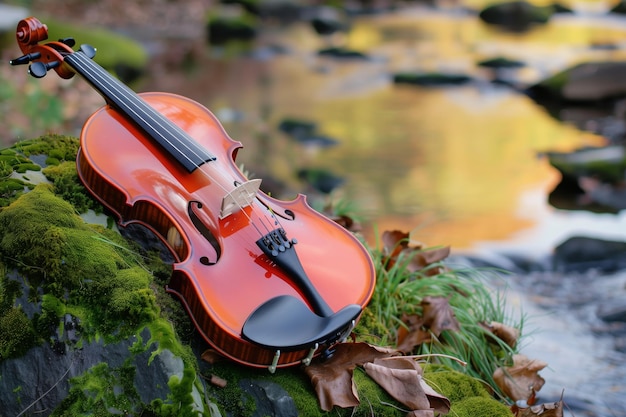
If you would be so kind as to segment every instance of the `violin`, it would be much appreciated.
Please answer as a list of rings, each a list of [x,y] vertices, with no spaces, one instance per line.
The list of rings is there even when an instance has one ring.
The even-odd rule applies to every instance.
[[[210,346],[223,355],[242,364],[271,370],[302,363],[308,365],[315,356],[331,354],[333,345],[344,340],[351,332],[372,295],[375,283],[375,269],[368,251],[352,233],[311,208],[302,194],[290,202],[271,198],[260,190],[261,179],[249,179],[236,167],[235,158],[243,144],[230,138],[214,115],[201,104],[179,95],[155,92],[137,94],[93,61],[95,47],[83,45],[75,51],[72,38],[43,43],[48,38],[47,27],[33,16],[17,23],[16,38],[23,55],[11,61],[12,65],[29,64],[29,74],[39,79],[52,70],[64,80],[79,75],[103,97],[105,105],[88,118],[82,129],[76,163],[79,180],[97,200],[116,217],[120,226],[136,223],[150,229],[169,249],[174,259],[171,278],[166,290],[180,299],[196,328]]]

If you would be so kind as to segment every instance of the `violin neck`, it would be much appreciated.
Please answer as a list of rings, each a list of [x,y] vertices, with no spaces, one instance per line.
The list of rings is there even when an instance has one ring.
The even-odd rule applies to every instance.
[[[217,159],[182,129],[154,109],[133,91],[84,54],[81,50],[66,56],[64,60],[74,71],[82,77],[97,91],[101,94],[107,103],[135,125],[160,146],[190,173],[206,162]]]

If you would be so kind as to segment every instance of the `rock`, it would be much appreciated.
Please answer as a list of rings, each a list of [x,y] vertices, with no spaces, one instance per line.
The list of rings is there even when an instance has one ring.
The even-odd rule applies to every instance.
[[[477,62],[477,66],[487,68],[498,69],[502,69],[521,68],[527,65],[522,61],[514,60],[504,57],[499,56],[491,59],[488,59]]]
[[[337,8],[321,6],[313,9],[313,15],[310,19],[311,24],[316,33],[322,36],[331,35],[338,32],[347,31],[348,26],[344,16],[340,12]]]
[[[593,177],[599,181],[611,183],[618,183],[624,180],[626,168],[626,149],[620,145],[614,145],[614,146],[582,148],[572,152],[547,152],[546,155],[551,165],[555,168],[565,177],[576,180],[581,177]]]
[[[257,35],[257,31],[255,27],[244,19],[240,18],[214,17],[209,23],[207,27],[207,38],[210,43],[214,45],[222,45],[234,40],[247,41],[254,39]]]
[[[608,305],[604,304],[599,308],[597,314],[600,319],[606,322],[626,322],[626,302],[617,302],[612,305]]]
[[[610,272],[626,268],[626,242],[622,241],[614,241],[582,236],[576,236],[568,239],[556,247],[553,259],[553,266],[556,271],[572,272],[574,271],[583,272],[590,269],[594,269],[606,272]]]
[[[540,102],[555,99],[565,102],[593,102],[626,96],[626,61],[599,61],[582,63],[558,73],[528,88],[527,93],[534,99]]]
[[[48,165],[43,171],[48,180],[68,173],[58,167],[76,156],[77,139],[51,135],[36,140],[19,143],[2,155],[21,155],[14,169],[28,168],[24,173],[24,186],[10,195],[5,195],[7,201],[0,214],[0,225],[4,242],[0,245],[1,267],[12,272],[1,277],[0,287],[11,289],[0,293],[0,323],[15,323],[26,320],[24,327],[36,331],[36,340],[27,341],[28,330],[15,329],[14,336],[2,330],[0,342],[18,336],[27,343],[20,349],[0,350],[5,356],[0,358],[0,416],[13,416],[22,413],[46,416],[55,411],[71,416],[86,411],[97,413],[140,413],[148,409],[156,415],[163,415],[168,409],[185,410],[190,415],[203,414],[206,404],[200,393],[203,389],[191,359],[178,339],[170,322],[162,317],[156,302],[157,285],[150,287],[151,278],[145,269],[136,265],[138,253],[118,233],[101,225],[87,224],[76,213],[90,205],[84,203],[81,210],[54,194],[52,185],[40,180],[38,185],[27,182],[40,167],[32,161],[47,161]],[[29,231],[38,237],[28,237],[27,246],[36,250],[28,256],[19,243]],[[44,151],[59,158],[29,158],[32,154],[39,155]],[[79,194],[78,188],[69,187],[67,197]],[[46,262],[34,260],[40,254]],[[38,267],[25,267],[30,262]]]
[[[521,32],[528,30],[534,25],[547,23],[551,17],[555,10],[552,6],[542,7],[536,6],[525,1],[510,1],[497,4],[489,5],[479,12],[479,18],[486,23],[496,25],[510,31]]]
[[[260,380],[243,379],[239,381],[239,385],[242,391],[252,396],[256,405],[254,413],[252,417],[272,416],[277,417],[295,417],[299,415],[293,399],[281,386],[276,383],[270,381]]]
[[[318,55],[321,56],[331,57],[336,59],[365,60],[369,59],[368,55],[362,52],[350,49],[343,47],[330,47],[318,50]]]
[[[156,344],[151,343],[148,349],[138,354],[132,354],[131,349],[137,342],[150,341],[150,332],[145,328],[140,337],[133,336],[115,343],[106,343],[102,340],[89,342],[82,341],[81,347],[67,345],[62,352],[47,343],[29,350],[23,357],[0,361],[0,408],[2,415],[13,416],[27,410],[27,415],[33,414],[46,416],[59,407],[72,389],[82,389],[73,384],[70,379],[89,373],[98,365],[105,364],[107,369],[114,375],[129,361],[130,369],[134,369],[134,386],[140,397],[132,403],[138,409],[156,399],[166,399],[170,393],[169,380],[174,375],[182,377],[184,366],[182,359],[174,355],[167,348],[158,353]],[[116,397],[121,395],[106,391],[98,394]],[[122,394],[132,396],[129,391]]]
[[[420,73],[405,72],[401,73],[397,73],[393,75],[393,82],[397,84],[409,84],[421,86],[426,86],[437,87],[449,85],[462,85],[471,82],[472,78],[463,74],[424,73]]]
[[[329,194],[334,190],[339,187],[345,182],[345,178],[339,177],[328,171],[323,169],[303,169],[298,170],[297,175],[298,179],[304,182],[309,187],[324,194]]]
[[[279,123],[278,128],[281,131],[293,137],[305,136],[314,134],[317,128],[317,124],[312,121],[297,119],[289,118],[285,118]]]
[[[623,145],[612,145],[603,147],[589,147],[570,152],[547,152],[546,155],[551,165],[558,170],[561,175],[561,180],[550,194],[549,199],[550,204],[558,208],[574,210],[583,209],[588,211],[614,213],[626,208],[626,190],[623,185],[626,178],[626,151]]]

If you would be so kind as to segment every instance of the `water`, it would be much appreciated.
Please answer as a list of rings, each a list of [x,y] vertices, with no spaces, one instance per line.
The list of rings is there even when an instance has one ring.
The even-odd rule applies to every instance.
[[[265,60],[229,54],[229,49],[211,48],[194,69],[184,74],[167,72],[141,86],[145,90],[165,89],[195,98],[221,116],[229,135],[245,144],[237,159],[254,173],[279,177],[292,187],[283,197],[288,198],[303,187],[292,174],[300,168],[324,169],[346,180],[346,185],[332,197],[352,201],[366,220],[368,237],[374,239],[373,223],[381,230],[396,228],[414,231],[414,238],[430,244],[449,244],[458,250],[471,248],[481,241],[507,241],[538,226],[549,207],[534,206],[535,213],[519,213],[529,195],[545,196],[558,181],[558,175],[538,153],[548,150],[567,150],[604,143],[601,137],[556,120],[526,96],[488,82],[486,73],[476,68],[475,61],[500,54],[533,63],[513,75],[526,83],[590,55],[612,59],[621,54],[615,51],[590,51],[584,44],[622,39],[626,25],[598,25],[596,19],[563,19],[525,35],[503,35],[480,24],[475,17],[457,12],[435,12],[419,10],[399,14],[360,18],[353,23],[352,31],[337,42],[370,54],[371,60],[342,62],[316,56],[315,50],[331,43],[316,36],[306,24],[268,30],[258,41],[256,52],[264,51]],[[485,81],[462,87],[435,89],[393,85],[390,74],[402,70],[457,70],[484,77]],[[339,139],[340,145],[330,149],[308,150],[276,131],[278,123],[288,117],[316,121],[320,133]],[[289,51],[285,54],[266,54],[276,44]]]
[[[332,196],[354,202],[366,219],[366,234],[371,243],[376,237],[374,230],[398,229],[411,231],[414,239],[430,244],[450,244],[455,252],[471,252],[489,256],[509,250],[538,260],[547,256],[555,245],[574,233],[623,240],[626,234],[626,214],[604,215],[556,210],[547,204],[547,195],[560,179],[540,153],[549,150],[566,150],[605,143],[603,138],[554,119],[527,97],[508,88],[492,85],[474,63],[479,59],[501,54],[528,62],[530,66],[512,75],[525,84],[589,58],[620,59],[622,51],[592,51],[588,45],[624,39],[626,20],[593,16],[563,17],[526,35],[504,35],[480,24],[474,17],[457,11],[435,12],[416,9],[402,14],[360,18],[353,23],[352,30],[340,42],[371,55],[370,61],[340,62],[315,56],[315,49],[328,45],[304,25],[264,33],[258,45],[281,44],[288,52],[260,62],[246,57],[225,58],[227,51],[212,49],[188,84],[175,85],[201,101],[220,115],[240,115],[236,121],[224,123],[231,136],[245,143],[239,159],[249,168],[282,178],[296,189],[303,186],[293,181],[293,172],[302,167],[325,169],[346,179],[346,185]],[[626,416],[624,355],[615,351],[612,339],[592,332],[598,324],[594,308],[611,294],[623,294],[624,274],[610,277],[561,277],[538,274],[510,279],[509,307],[518,307],[527,316],[524,354],[550,363],[542,373],[548,382],[539,394],[542,401],[557,401],[562,394],[578,416]],[[454,70],[485,78],[469,86],[434,89],[392,85],[390,73],[403,70]],[[341,145],[326,149],[305,149],[274,130],[280,121],[288,116],[317,122],[320,132],[338,139]],[[576,298],[577,294],[591,286],[594,297]],[[554,290],[548,294],[538,289],[550,281]],[[268,133],[273,140],[259,142]]]

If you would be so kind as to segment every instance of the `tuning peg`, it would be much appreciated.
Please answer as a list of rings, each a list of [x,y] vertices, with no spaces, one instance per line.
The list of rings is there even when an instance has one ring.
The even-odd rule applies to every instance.
[[[32,76],[36,78],[41,78],[45,76],[49,70],[54,68],[60,65],[58,61],[48,63],[44,63],[39,61],[37,62],[33,62],[29,67],[28,73]]]
[[[35,53],[30,53],[9,61],[10,65],[20,65],[27,64],[36,59],[40,58],[41,54],[38,52],[33,52]]]
[[[88,58],[93,59],[96,54],[96,48],[88,44],[82,44],[80,47],[80,51],[82,51]]]
[[[63,38],[59,39],[59,43],[60,42],[70,47],[70,48],[74,47],[76,43],[74,38],[69,37],[67,38]]]

